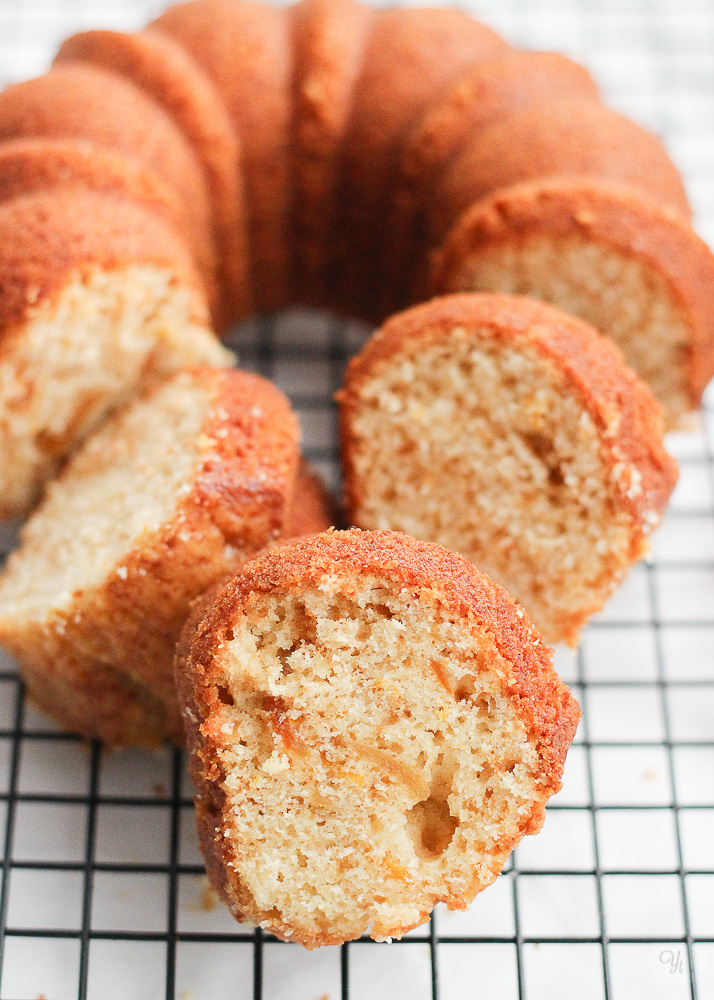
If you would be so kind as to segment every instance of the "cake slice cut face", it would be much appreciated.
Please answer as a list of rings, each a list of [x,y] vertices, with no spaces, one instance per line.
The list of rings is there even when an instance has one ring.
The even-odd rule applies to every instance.
[[[72,451],[112,412],[143,390],[180,369],[204,362],[219,366],[232,364],[233,356],[221,346],[211,330],[205,298],[183,245],[159,217],[131,201],[93,191],[69,190],[29,194],[0,204],[0,381],[0,518],[26,514],[36,502],[46,483]]]
[[[343,942],[367,933],[378,939],[397,937],[425,921],[438,900],[461,910],[496,877],[518,839],[541,828],[546,800],[559,789],[564,759],[581,713],[552,668],[550,651],[508,595],[461,558],[439,547],[395,533],[351,531],[324,534],[282,545],[250,563],[186,625],[177,657],[177,678],[186,720],[197,796],[198,824],[209,876],[239,919],[251,919],[281,938],[312,947]]]
[[[343,445],[349,518],[364,528],[390,528],[435,541],[463,554],[499,582],[525,607],[549,641],[576,641],[578,629],[592,613],[600,609],[632,563],[644,553],[676,479],[675,465],[663,448],[661,413],[647,387],[625,367],[619,352],[593,329],[551,307],[514,296],[466,295],[433,300],[391,319],[351,364],[341,397]]]

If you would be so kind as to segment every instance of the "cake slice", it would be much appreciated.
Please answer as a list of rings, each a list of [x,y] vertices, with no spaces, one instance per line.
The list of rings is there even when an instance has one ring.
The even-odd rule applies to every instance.
[[[676,465],[664,449],[661,410],[648,389],[625,365],[618,350],[590,326],[546,305],[523,298],[493,295],[461,295],[436,299],[391,318],[350,365],[340,400],[347,511],[350,522],[364,528],[390,528],[435,541],[463,554],[507,589],[526,609],[548,640],[575,642],[582,623],[603,605],[632,563],[645,553],[676,480]]]
[[[36,501],[45,483],[69,454],[107,414],[133,397],[137,392],[179,369],[203,362],[229,366],[234,357],[219,344],[212,332],[204,293],[185,246],[158,215],[125,198],[92,190],[52,189],[11,199],[0,206],[0,518],[25,514]]]
[[[112,746],[157,746],[167,737],[180,745],[184,742],[184,731],[179,718],[150,688],[120,667],[109,666],[92,657],[73,657],[67,649],[61,658],[57,669],[46,660],[27,657],[20,652],[23,677],[31,702],[67,730],[87,738],[97,738]],[[292,499],[286,513],[283,534],[287,538],[324,531],[334,523],[334,512],[331,499],[318,476],[303,459],[297,474]]]
[[[172,673],[174,646],[193,599],[281,535],[293,501],[299,460],[297,420],[283,394],[257,375],[204,367],[179,373],[109,420],[77,453],[49,488],[46,498],[24,528],[19,549],[12,554],[0,582],[0,641],[21,663],[30,694],[66,725],[70,721],[62,706],[83,676],[101,687],[129,687],[154,723],[148,736],[140,740],[145,724],[134,724],[133,740],[151,742],[157,735],[178,737],[181,731]],[[116,741],[117,733],[100,727],[105,714],[77,710],[72,726],[80,733]],[[56,693],[65,687],[70,693],[62,700]]]
[[[244,566],[242,572],[194,611],[179,644],[175,670],[186,724],[199,833],[210,880],[239,920],[248,919],[281,938],[313,948],[369,935],[379,940],[400,936],[425,921],[437,901],[461,910],[493,881],[522,835],[539,831],[548,798],[559,790],[565,757],[580,715],[576,702],[552,668],[552,652],[506,593],[462,558],[439,547],[394,532],[330,532],[283,545]]]
[[[664,408],[668,427],[680,426],[685,415],[699,406],[703,392],[714,372],[714,255],[678,211],[660,206],[636,189],[593,180],[564,177],[521,184],[498,191],[472,206],[456,221],[440,250],[433,255],[430,294],[479,291],[525,295],[550,302],[594,325],[620,348],[628,364],[646,381]],[[414,291],[417,298],[424,297],[424,288]]]

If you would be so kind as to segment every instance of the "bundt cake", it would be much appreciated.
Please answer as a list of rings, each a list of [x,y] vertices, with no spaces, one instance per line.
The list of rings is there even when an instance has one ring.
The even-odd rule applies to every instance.
[[[528,614],[550,639],[571,641],[648,544],[677,476],[663,445],[661,409],[614,345],[658,396],[671,427],[697,405],[714,369],[714,256],[694,232],[680,177],[656,138],[602,105],[588,72],[561,56],[516,52],[491,30],[458,10],[373,10],[356,0],[304,0],[283,10],[250,0],[190,0],[168,10],[140,33],[83,32],[64,43],[49,74],[0,91],[0,517],[28,513],[43,495],[0,579],[0,642],[19,660],[30,698],[70,731],[118,745],[188,739],[201,838],[210,877],[235,914],[309,948],[369,935],[394,938],[425,921],[438,900],[460,909],[495,878],[518,839],[539,829],[549,796],[557,790],[579,712]],[[389,320],[350,366],[340,401],[348,515],[364,530],[326,533],[337,513],[320,480],[300,456],[297,420],[283,394],[258,376],[236,371],[213,332],[251,314],[301,302],[381,321],[392,309],[449,292]],[[473,563],[510,588],[521,608]]]
[[[601,608],[632,563],[642,556],[676,481],[676,466],[662,445],[663,426],[660,408],[644,383],[627,368],[615,346],[590,326],[552,307],[523,298],[467,294],[435,299],[391,318],[350,364],[340,399],[348,519],[362,528],[394,529],[441,544],[466,556],[522,603],[548,641],[573,641],[587,617]]]
[[[437,901],[461,910],[496,877],[517,841],[541,828],[546,800],[559,789],[565,756],[580,715],[576,702],[552,669],[552,653],[507,594],[465,560],[435,545],[395,533],[351,531],[323,534],[281,545],[246,565],[236,577],[196,608],[182,635],[175,663],[196,791],[198,827],[210,879],[238,919],[249,919],[281,938],[313,947],[344,942],[365,933],[382,940],[400,936],[427,919]]]
[[[248,314],[302,302],[372,320],[435,294],[465,291],[516,292],[547,300],[587,320],[615,340],[661,400],[671,427],[699,403],[703,388],[714,372],[714,324],[707,289],[714,286],[714,257],[693,232],[681,179],[657,139],[603,106],[588,72],[561,56],[516,52],[491,30],[458,10],[396,9],[375,12],[356,0],[305,0],[281,10],[250,0],[191,0],[169,9],[138,35],[87,31],[66,41],[50,74],[0,92],[0,148],[8,139],[90,144],[134,161],[179,201],[179,225],[202,278],[214,319],[220,327]],[[84,178],[87,188],[103,190],[117,183],[117,170],[107,162],[106,181]],[[149,209],[152,195],[134,180],[131,198]],[[0,191],[11,192],[13,180],[4,181],[0,158]],[[0,247],[0,257],[14,254],[12,241]],[[157,211],[166,217],[165,199],[156,196]]]
[[[68,728],[112,742],[155,742],[158,737],[181,737],[172,672],[174,646],[193,599],[286,531],[325,529],[332,519],[321,519],[327,505],[310,473],[299,475],[298,425],[286,399],[275,387],[256,375],[203,367],[178,373],[110,419],[71,459],[28,523],[0,581],[0,642],[19,659],[31,697]],[[303,483],[309,496],[300,497]]]
[[[218,343],[211,330],[201,286],[185,246],[157,214],[130,200],[102,192],[57,187],[0,201],[0,275],[0,518],[25,514],[37,499],[45,483],[71,451],[110,412],[141,390],[182,368],[202,362],[228,366],[233,356]]]

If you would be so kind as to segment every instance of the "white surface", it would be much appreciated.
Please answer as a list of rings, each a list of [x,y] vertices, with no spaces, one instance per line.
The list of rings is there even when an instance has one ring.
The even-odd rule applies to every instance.
[[[578,655],[558,650],[558,665],[586,711],[568,761],[564,789],[553,801],[541,836],[524,841],[504,875],[463,914],[437,912],[439,995],[443,1000],[478,998],[682,998],[691,996],[685,926],[691,930],[700,998],[714,997],[714,481],[714,395],[710,394],[710,410],[695,433],[672,436],[671,447],[684,464],[671,511],[654,544],[654,564],[638,566],[595,624],[586,631]],[[90,998],[94,1000],[156,1000],[167,993],[167,970],[176,977],[172,996],[186,1000],[224,1000],[256,996],[252,931],[238,926],[221,906],[207,907],[186,776],[180,776],[183,802],[174,831],[172,752],[103,754],[94,767],[88,750],[57,735],[52,725],[29,709],[22,710],[18,757],[13,756],[17,687],[10,673],[0,678],[0,847],[6,830],[8,790],[14,788],[7,902],[7,935],[0,991],[3,1000]],[[590,67],[612,104],[664,136],[675,160],[684,172],[701,234],[714,241],[714,6],[707,0],[480,0],[470,8],[518,45],[564,50]],[[329,356],[330,324],[294,313],[282,317],[273,331],[275,364],[257,363],[258,330],[247,327],[237,336],[244,362],[276,377],[300,411],[306,444],[330,482],[336,482],[334,416],[329,401],[338,372]],[[83,27],[138,28],[161,7],[153,2],[0,0],[0,84],[44,72],[61,38]],[[432,997],[429,927],[390,947],[358,942],[348,948],[351,1000]],[[340,949],[309,953],[295,946],[262,945],[262,996],[268,1000],[336,1000],[341,990]],[[365,334],[355,325],[340,334],[355,349]]]

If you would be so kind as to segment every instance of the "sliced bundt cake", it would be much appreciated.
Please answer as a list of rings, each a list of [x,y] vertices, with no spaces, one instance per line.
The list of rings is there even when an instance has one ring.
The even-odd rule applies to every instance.
[[[460,910],[493,881],[521,836],[539,831],[547,799],[559,789],[564,760],[580,715],[578,705],[552,669],[552,653],[507,594],[465,560],[437,546],[395,533],[351,531],[324,534],[280,546],[245,566],[240,574],[195,611],[182,636],[175,666],[191,755],[199,832],[210,879],[239,919],[248,919],[280,937],[310,947],[340,943],[366,933],[381,940],[399,936],[426,920],[437,901]]]
[[[500,190],[467,210],[455,224],[441,250],[434,255],[431,285],[433,292],[491,291],[525,295],[550,302],[588,321],[617,344],[629,365],[646,381],[664,408],[668,426],[674,427],[700,403],[703,391],[714,373],[714,255],[678,211],[661,207],[633,188],[582,179],[558,178],[548,181],[537,181]]]
[[[36,500],[45,482],[74,448],[112,410],[127,402],[135,393],[179,369],[202,362],[228,366],[233,356],[220,346],[211,330],[203,289],[185,247],[158,215],[127,199],[88,190],[55,188],[0,203],[0,517],[25,514]]]
[[[340,398],[348,519],[363,528],[391,528],[437,542],[463,554],[499,582],[523,605],[549,641],[573,641],[588,616],[600,609],[632,563],[644,554],[676,480],[676,466],[662,445],[663,426],[660,409],[646,386],[626,367],[618,350],[588,325],[546,305],[525,299],[494,295],[463,295],[436,299],[390,319],[350,365]]]
[[[127,722],[126,739],[142,737],[134,710],[137,700],[155,721],[144,739],[181,734],[172,676],[173,648],[193,599],[252,554],[278,539],[289,519],[299,461],[297,422],[284,395],[260,377],[240,372],[203,368],[178,374],[108,421],[75,455],[49,489],[46,498],[24,528],[20,547],[10,558],[0,584],[0,642],[16,656],[24,670],[30,693],[63,723],[84,734],[116,740],[115,722],[102,729],[107,713],[70,716],[64,705],[72,702],[72,689],[86,689],[85,678],[97,670],[97,684],[133,690],[133,727]],[[68,695],[59,701],[57,695],[66,683]],[[45,676],[53,699],[42,692]]]

